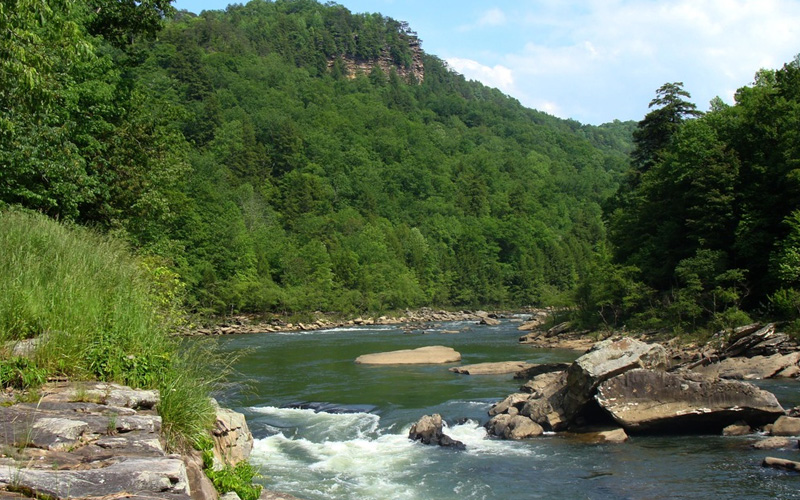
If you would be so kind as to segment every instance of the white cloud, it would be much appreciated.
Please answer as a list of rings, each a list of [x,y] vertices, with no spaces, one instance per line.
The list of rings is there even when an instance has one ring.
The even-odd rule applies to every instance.
[[[502,65],[497,65],[490,67],[470,59],[458,58],[449,58],[446,61],[449,66],[456,71],[462,74],[468,79],[478,80],[489,86],[497,88],[505,92],[510,93],[514,88],[514,80],[512,70]]]
[[[478,22],[479,25],[484,26],[500,26],[505,24],[507,20],[505,13],[501,9],[497,8],[492,8],[484,13]]]
[[[755,72],[762,67],[776,68],[789,61],[800,48],[800,2],[793,0],[674,0],[667,2],[652,0],[540,0],[535,2],[517,3],[514,9],[483,16],[482,21],[506,22],[506,30],[524,33],[526,42],[503,55],[481,54],[463,54],[461,58],[451,58],[447,61],[463,74],[510,93],[527,105],[594,123],[615,119],[641,119],[656,88],[667,81],[682,81],[702,110],[716,94],[730,101],[731,89],[750,83]]]

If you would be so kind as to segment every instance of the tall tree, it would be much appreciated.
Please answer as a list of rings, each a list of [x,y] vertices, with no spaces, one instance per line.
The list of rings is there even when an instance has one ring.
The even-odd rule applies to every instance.
[[[638,128],[633,134],[634,149],[631,155],[635,175],[639,176],[648,170],[661,159],[663,153],[680,127],[687,119],[703,115],[696,109],[696,105],[687,100],[691,97],[690,93],[684,89],[682,81],[663,84],[656,92],[656,96],[649,104],[649,108],[655,108],[645,116],[643,120],[638,123]]]

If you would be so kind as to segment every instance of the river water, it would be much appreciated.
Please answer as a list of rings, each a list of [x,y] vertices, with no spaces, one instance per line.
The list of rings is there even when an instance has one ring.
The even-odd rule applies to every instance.
[[[448,345],[462,353],[462,364],[515,360],[539,363],[571,361],[578,355],[574,351],[537,349],[518,344],[518,324],[507,320],[493,327],[464,323],[443,323],[422,332],[406,333],[396,327],[382,326],[277,334],[273,333],[225,337],[219,341],[223,349],[243,353],[234,367],[239,373],[228,391],[218,397],[222,403],[246,414],[255,442],[251,462],[262,472],[259,481],[269,488],[307,499],[390,499],[427,500],[450,499],[757,499],[800,498],[800,475],[760,467],[761,460],[768,455],[799,460],[798,450],[758,451],[749,447],[756,437],[688,436],[635,436],[623,445],[585,445],[568,436],[550,435],[519,443],[486,438],[483,428],[490,405],[519,388],[512,376],[461,376],[448,371],[448,366],[364,366],[352,361],[361,354],[434,345]],[[466,452],[424,446],[407,440],[408,429],[422,414],[441,413],[448,423],[447,434],[467,444]],[[800,404],[800,382],[792,381],[765,381],[762,386],[776,393],[785,408]]]

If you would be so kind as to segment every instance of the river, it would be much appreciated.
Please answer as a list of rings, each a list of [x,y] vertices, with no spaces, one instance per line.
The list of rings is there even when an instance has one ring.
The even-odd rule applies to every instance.
[[[448,345],[462,353],[462,364],[496,361],[520,360],[538,363],[571,361],[578,355],[574,351],[537,349],[518,344],[518,324],[505,319],[499,326],[480,326],[470,323],[444,323],[422,332],[406,333],[394,326],[361,327],[307,332],[256,334],[220,338],[221,348],[242,354],[234,366],[238,373],[229,390],[218,396],[222,403],[246,414],[255,442],[251,461],[261,472],[260,482],[270,489],[286,492],[307,500],[350,499],[569,499],[800,499],[800,475],[760,467],[766,455],[798,460],[798,450],[758,451],[749,447],[756,437],[688,436],[634,436],[625,444],[585,445],[568,436],[550,435],[519,443],[486,438],[483,428],[490,405],[516,390],[521,383],[510,376],[472,376],[450,373],[447,366],[368,366],[352,363],[361,354],[432,345]],[[450,425],[444,432],[466,444],[466,452],[424,446],[407,440],[408,427],[422,415],[440,412]],[[800,404],[799,381],[765,381],[762,385],[775,393],[786,408]]]

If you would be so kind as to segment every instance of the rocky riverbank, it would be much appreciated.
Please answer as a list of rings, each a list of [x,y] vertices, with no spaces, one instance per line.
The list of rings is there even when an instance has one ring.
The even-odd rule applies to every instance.
[[[399,316],[359,317],[347,320],[337,320],[320,313],[313,321],[292,323],[277,319],[265,321],[242,315],[231,318],[212,326],[196,328],[181,332],[182,335],[192,336],[229,335],[260,333],[271,333],[305,331],[361,326],[384,325],[402,325],[403,329],[409,332],[423,332],[433,323],[456,322],[474,322],[478,324],[499,324],[499,318],[508,313],[463,310],[457,311],[436,310],[428,308],[423,308],[418,310],[407,310]],[[535,310],[532,315],[540,314]],[[546,310],[541,310],[542,314],[546,314]]]
[[[54,499],[81,498],[118,498],[190,500],[217,500],[219,495],[204,472],[201,454],[195,451],[184,455],[167,453],[161,435],[161,419],[155,411],[159,400],[158,391],[133,389],[115,384],[82,382],[46,384],[34,402],[16,402],[13,395],[3,394],[0,404],[0,496],[12,495]],[[242,414],[219,407],[212,435],[214,446],[214,464],[231,466],[248,459],[253,439]],[[294,497],[264,491],[261,500],[289,500]],[[224,495],[225,500],[236,500],[236,493]]]

